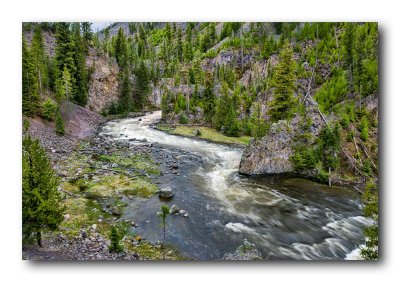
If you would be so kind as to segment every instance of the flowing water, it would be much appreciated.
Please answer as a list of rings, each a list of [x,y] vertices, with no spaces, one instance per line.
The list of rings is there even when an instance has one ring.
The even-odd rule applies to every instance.
[[[131,118],[108,122],[103,128],[101,133],[115,140],[136,138],[141,139],[146,138],[147,142],[154,143],[154,151],[163,156],[161,163],[172,156],[179,160],[180,171],[178,175],[166,174],[159,179],[161,187],[172,186],[175,196],[166,204],[171,205],[175,204],[189,213],[188,219],[178,215],[170,215],[167,220],[167,242],[174,246],[183,254],[191,258],[205,260],[221,259],[225,253],[233,252],[246,239],[255,245],[266,259],[312,259],[323,260],[332,259],[339,260],[349,258],[357,247],[365,241],[361,230],[372,222],[362,215],[362,206],[358,195],[344,188],[331,188],[308,181],[289,177],[245,177],[237,174],[242,151],[239,149],[167,134],[152,128],[151,124],[160,119],[161,112],[156,112],[141,118]],[[140,225],[134,230],[150,241],[155,242],[162,239],[162,231],[156,213],[164,203],[156,196],[149,199],[125,200],[128,205],[123,216],[126,219],[133,220]]]

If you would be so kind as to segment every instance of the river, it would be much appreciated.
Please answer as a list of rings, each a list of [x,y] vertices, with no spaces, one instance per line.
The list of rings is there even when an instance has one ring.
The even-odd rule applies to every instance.
[[[363,216],[360,198],[355,192],[342,188],[332,188],[301,179],[286,177],[247,177],[239,175],[238,170],[242,150],[240,149],[168,134],[152,128],[152,124],[160,119],[162,112],[155,112],[140,118],[130,118],[107,122],[104,126],[101,133],[115,140],[146,138],[147,142],[154,144],[155,157],[162,163],[169,158],[180,165],[179,174],[166,173],[158,178],[161,187],[172,187],[175,195],[167,204],[171,206],[174,204],[188,212],[188,218],[176,215],[169,216],[167,220],[167,243],[173,245],[184,255],[190,258],[204,260],[217,260],[222,258],[224,254],[233,252],[246,239],[255,245],[265,258],[277,260],[344,260],[364,241],[362,230],[372,222]],[[156,195],[148,199],[123,199],[128,205],[123,215],[124,219],[134,220],[140,226],[134,230],[152,242],[163,239],[159,221],[156,214],[163,202]]]

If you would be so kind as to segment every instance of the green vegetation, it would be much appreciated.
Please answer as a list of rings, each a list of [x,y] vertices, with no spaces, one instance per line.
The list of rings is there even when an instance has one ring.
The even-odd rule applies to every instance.
[[[57,189],[59,181],[44,150],[37,140],[32,139],[30,135],[26,133],[23,139],[22,177],[22,219],[23,227],[22,232],[24,240],[29,241],[32,237],[36,237],[37,243],[42,248],[42,231],[56,230],[63,219],[63,215],[64,207],[61,201],[61,197]]]
[[[110,238],[111,244],[110,242],[109,251],[112,252],[121,252],[123,251],[123,247],[120,243],[121,237],[116,227],[114,226],[112,226],[110,233]]]
[[[367,185],[365,191],[363,195],[364,209],[364,215],[373,219],[374,223],[370,226],[365,229],[364,233],[367,239],[366,242],[366,246],[361,249],[361,255],[364,259],[369,260],[377,260],[379,255],[378,250],[378,239],[379,235],[378,222],[378,214],[379,216],[378,208],[379,204],[378,199],[378,186],[371,180]]]
[[[183,136],[198,137],[202,139],[214,142],[220,143],[231,144],[242,145],[246,145],[250,142],[251,138],[250,136],[232,137],[226,136],[222,134],[215,129],[207,127],[193,127],[180,125],[173,128],[166,126],[159,125],[157,128],[172,134],[182,135]],[[200,129],[201,134],[200,136],[196,134],[196,129]]]

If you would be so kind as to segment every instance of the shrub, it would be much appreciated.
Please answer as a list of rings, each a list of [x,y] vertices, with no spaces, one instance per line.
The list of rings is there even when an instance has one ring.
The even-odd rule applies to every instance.
[[[360,123],[359,130],[361,131],[360,136],[363,141],[366,141],[368,139],[369,135],[369,123],[368,119],[366,115],[364,115],[361,120]]]
[[[58,110],[56,118],[56,125],[55,123],[56,129],[56,133],[60,135],[64,135],[65,134],[64,123],[64,122],[61,115],[60,111]]]
[[[53,121],[54,119],[57,108],[57,106],[55,102],[53,102],[49,97],[46,101],[42,102],[42,117],[45,119],[49,121]]]
[[[329,179],[329,173],[323,170],[319,170],[315,177],[315,179],[319,182],[323,183],[327,183]]]
[[[113,226],[110,232],[110,238],[111,242],[109,247],[109,251],[112,252],[121,252],[123,251],[123,247],[120,244],[120,239],[121,239],[118,231],[116,227],[114,226]]]
[[[181,112],[179,116],[179,123],[182,124],[186,124],[188,123],[188,119],[186,115],[184,114],[186,113]]]

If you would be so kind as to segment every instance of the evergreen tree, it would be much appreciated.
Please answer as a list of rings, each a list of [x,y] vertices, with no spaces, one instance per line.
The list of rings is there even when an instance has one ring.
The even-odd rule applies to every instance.
[[[203,105],[205,120],[212,123],[212,119],[214,115],[215,111],[216,97],[214,93],[214,88],[212,76],[209,72],[207,76],[205,88],[203,94]]]
[[[56,80],[61,80],[63,75],[64,69],[66,68],[70,74],[75,73],[75,67],[73,55],[74,50],[74,46],[71,34],[70,27],[70,23],[62,22],[56,23],[56,39],[55,58],[55,62]],[[74,79],[72,75],[71,80],[71,84],[74,85]]]
[[[120,243],[121,237],[116,227],[114,226],[112,226],[110,233],[110,240],[111,242],[109,247],[109,251],[112,252],[122,252],[123,250],[123,248]]]
[[[348,71],[348,77],[350,82],[349,86],[350,88],[350,92],[353,92],[353,74],[354,70],[355,50],[355,38],[356,34],[355,32],[356,24],[351,22],[349,22],[344,24],[343,45],[343,53],[345,65]]]
[[[144,61],[141,61],[141,62],[138,68],[135,73],[136,75],[136,84],[137,88],[135,92],[134,93],[134,103],[136,108],[139,109],[143,109],[147,100],[150,89],[150,83],[148,71],[146,65]]]
[[[120,27],[116,38],[114,47],[115,51],[115,56],[119,67],[122,69],[127,65],[127,49],[126,38],[123,30],[122,27]]]
[[[75,84],[73,86],[72,93],[72,97],[74,101],[79,105],[84,107],[87,103],[88,99],[88,76],[86,67],[85,54],[85,47],[84,42],[81,35],[80,26],[79,22],[72,25],[73,35],[73,44],[74,48],[73,49],[74,71],[73,75]]]
[[[60,108],[58,108],[56,116],[56,120],[55,124],[56,132],[58,135],[64,135],[65,133],[64,124],[63,117],[62,119]]]
[[[364,215],[374,220],[373,224],[365,229],[364,233],[366,237],[366,242],[365,247],[361,247],[361,255],[364,259],[369,260],[377,260],[379,255],[378,249],[379,235],[378,221],[379,219],[379,199],[378,186],[371,180],[366,186],[363,196],[364,210]]]
[[[118,105],[119,111],[124,113],[129,112],[133,109],[132,90],[131,83],[129,77],[129,72],[127,66],[123,71],[121,75],[121,79],[122,83],[120,84],[121,86],[120,94],[119,107]]]
[[[44,50],[44,44],[40,25],[36,25],[34,30],[34,34],[33,34],[31,51],[32,55],[35,65],[37,77],[38,85],[38,91],[41,96],[49,84],[48,79],[47,66],[46,68],[47,59]]]
[[[91,26],[93,24],[89,22],[83,22],[82,24],[83,42],[83,43],[85,54],[88,54],[89,50],[89,46],[90,48],[92,46],[92,42],[94,38],[94,37]]]
[[[33,116],[36,113],[39,101],[39,95],[38,91],[39,85],[37,77],[36,67],[35,66],[33,57],[23,37],[22,52],[22,109],[23,113],[29,116]]]
[[[291,115],[292,109],[295,103],[295,100],[293,95],[295,87],[295,79],[296,81],[295,70],[296,66],[293,57],[293,50],[288,41],[283,48],[279,55],[279,61],[275,68],[274,82],[275,88],[273,101],[271,102],[270,107],[269,113],[272,121],[277,121],[283,119],[289,118]]]
[[[183,48],[182,37],[182,33],[181,28],[178,28],[177,37],[177,47],[176,45],[177,54],[179,61],[182,62],[183,56]]]
[[[64,208],[61,202],[61,196],[57,190],[59,181],[43,148],[37,140],[32,139],[30,135],[26,133],[23,139],[22,176],[22,231],[24,240],[29,240],[36,236],[38,246],[42,247],[42,232],[50,230],[56,230],[63,219],[63,214]]]

